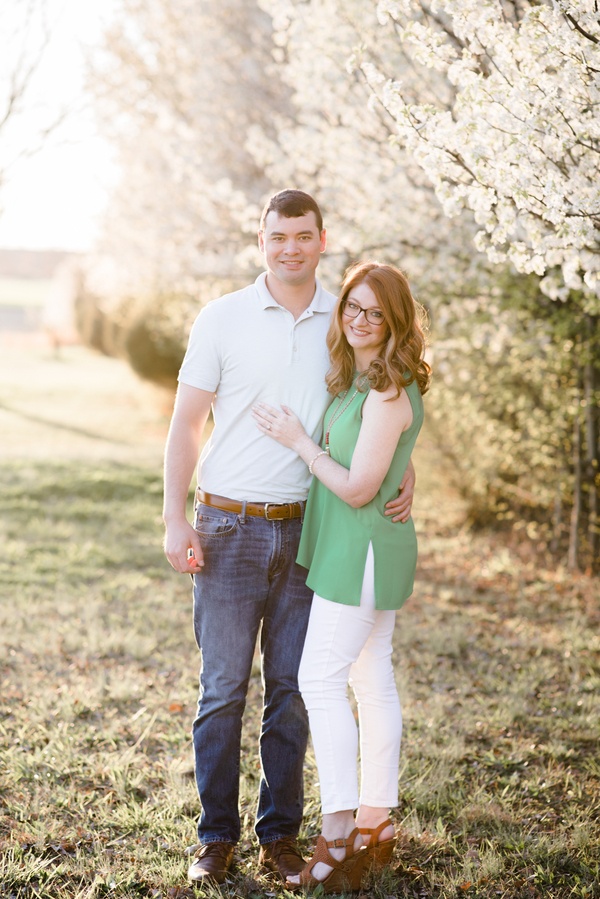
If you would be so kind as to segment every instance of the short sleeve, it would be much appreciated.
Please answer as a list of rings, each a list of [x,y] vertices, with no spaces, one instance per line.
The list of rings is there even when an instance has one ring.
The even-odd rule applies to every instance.
[[[200,389],[212,392],[216,392],[221,376],[221,358],[219,334],[220,330],[216,306],[212,304],[201,310],[194,323],[191,330],[187,348],[178,376],[178,381],[187,385]]]

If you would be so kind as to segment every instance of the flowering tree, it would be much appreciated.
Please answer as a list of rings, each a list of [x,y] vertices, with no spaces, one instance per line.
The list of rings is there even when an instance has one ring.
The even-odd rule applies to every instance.
[[[274,18],[283,76],[294,92],[289,117],[278,119],[277,145],[287,152],[263,152],[269,172],[284,172],[295,163],[315,176],[330,204],[326,214],[334,241],[341,240],[347,256],[375,253],[407,266],[422,298],[434,305],[436,390],[430,400],[445,435],[455,438],[457,468],[464,471],[472,498],[508,519],[519,507],[538,517],[553,509],[553,535],[564,531],[566,509],[573,508],[570,560],[575,563],[582,520],[588,521],[588,551],[596,546],[598,441],[596,340],[598,191],[597,48],[594,17],[566,3],[483,0],[405,0],[364,4],[358,0],[259,0]],[[369,114],[361,87],[366,83],[371,95]],[[293,147],[303,150],[297,164]],[[487,256],[492,271],[481,265]]]
[[[265,76],[263,61],[271,55],[271,19],[254,4],[236,0],[222,0],[217,11],[208,5],[188,0],[123,0],[106,39],[102,58],[97,62],[91,79],[104,132],[116,146],[122,175],[109,211],[102,249],[117,265],[120,292],[197,293],[200,281],[230,277],[236,255],[247,242],[242,232],[249,216],[255,222],[257,206],[268,187],[261,168],[245,148],[246,133],[259,120],[267,131],[269,116],[283,103],[278,84]]]
[[[391,21],[399,42],[421,66],[441,72],[456,89],[451,104],[415,96],[415,87],[366,56],[358,62],[371,86],[394,120],[406,146],[428,175],[447,215],[454,216],[466,208],[472,211],[480,227],[475,243],[495,262],[508,260],[520,271],[543,276],[542,288],[552,296],[564,299],[571,291],[582,291],[589,312],[600,312],[600,116],[600,24],[596,0],[544,2],[523,0],[511,4],[490,0],[383,0],[377,5],[382,22]]]
[[[141,325],[157,330],[157,340],[180,339],[191,305],[215,295],[234,272],[245,279],[258,257],[245,253],[264,197],[286,185],[313,192],[324,209],[330,248],[321,270],[332,290],[347,262],[372,255],[405,267],[419,298],[433,309],[436,386],[429,403],[466,491],[479,508],[510,519],[518,505],[545,524],[554,508],[553,533],[562,533],[571,508],[571,562],[576,563],[582,520],[589,522],[587,550],[594,554],[597,516],[598,426],[597,404],[598,222],[598,133],[593,111],[597,102],[597,38],[590,0],[575,7],[563,0],[397,0],[225,0],[218,10],[191,0],[122,0],[123,19],[107,38],[106,61],[96,82],[107,128],[119,145],[124,176],[116,195],[104,244],[117,264],[119,293],[147,291],[153,296],[152,312]]]
[[[564,407],[572,409],[572,513],[569,558],[573,566],[578,558],[581,514],[587,521],[587,551],[595,558],[599,543],[599,408],[600,224],[600,27],[597,0],[554,0],[517,0],[511,3],[482,0],[383,0],[377,6],[382,25],[392,26],[400,47],[421,67],[442,74],[454,88],[453,96],[423,97],[414,79],[408,82],[374,54],[364,52],[355,58],[373,93],[395,121],[401,140],[428,176],[447,215],[453,217],[469,209],[480,227],[474,243],[495,263],[508,261],[520,272],[537,274],[543,292],[566,305],[568,315],[558,308],[545,310],[552,340],[572,348]],[[545,314],[542,305],[531,310]]]
[[[194,0],[120,0],[89,78],[102,131],[115,147],[120,179],[113,192],[95,255],[88,265],[80,303],[80,320],[87,323],[83,331],[98,334],[106,352],[123,348],[132,365],[143,375],[174,381],[191,321],[200,304],[239,284],[255,271],[255,257],[247,254],[249,227],[254,233],[260,205],[269,186],[262,169],[245,147],[246,135],[258,120],[269,133],[269,118],[284,101],[279,82],[266,77],[263,61],[271,55],[272,35],[270,17],[255,4],[237,0],[223,0],[217,9]]]
[[[291,183],[313,192],[323,207],[329,234],[328,252],[321,269],[333,290],[344,267],[358,258],[379,257],[406,269],[416,290],[423,291],[423,298],[431,305],[436,295],[459,294],[479,278],[484,261],[469,249],[475,233],[474,222],[465,215],[450,228],[426,175],[398,142],[395,121],[381,105],[371,104],[362,78],[348,66],[358,45],[376,47],[378,59],[394,59],[409,72],[411,65],[405,54],[399,57],[396,36],[382,29],[373,4],[358,0],[320,0],[299,3],[294,0],[258,0],[272,18],[277,51],[271,66],[273,77],[285,80],[291,100],[273,117],[276,133],[265,134],[259,123],[251,130],[249,146],[275,185]],[[421,90],[434,96],[439,90],[450,96],[445,78],[425,72],[421,80]]]

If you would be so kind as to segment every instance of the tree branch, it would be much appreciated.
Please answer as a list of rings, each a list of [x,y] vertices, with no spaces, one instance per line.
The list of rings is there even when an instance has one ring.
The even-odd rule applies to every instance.
[[[590,33],[585,30],[570,13],[564,13],[565,18],[569,21],[578,32],[587,39],[596,44],[600,43],[600,39],[596,38]]]

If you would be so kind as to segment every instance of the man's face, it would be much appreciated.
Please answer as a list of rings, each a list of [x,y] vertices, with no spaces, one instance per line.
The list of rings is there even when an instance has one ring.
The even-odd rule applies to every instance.
[[[264,229],[259,232],[259,247],[265,258],[268,272],[282,283],[289,285],[300,285],[314,280],[321,253],[326,249],[326,231],[319,232],[314,212],[310,211],[306,215],[287,218],[271,210],[266,217]]]

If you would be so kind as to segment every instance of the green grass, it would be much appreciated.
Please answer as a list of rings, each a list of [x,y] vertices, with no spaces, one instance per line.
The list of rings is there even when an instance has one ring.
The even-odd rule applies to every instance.
[[[161,554],[160,411],[130,400],[142,395],[125,369],[75,350],[63,360],[33,359],[16,388],[7,389],[3,423],[21,422],[21,428],[5,430],[0,473],[0,854],[0,895],[5,899],[94,899],[105,896],[187,899],[185,847],[194,843],[198,804],[193,777],[190,729],[195,710],[198,660],[192,636],[189,579],[174,575]],[[527,545],[513,549],[490,535],[471,535],[462,523],[459,499],[445,485],[444,460],[425,434],[418,457],[419,489],[416,516],[422,542],[416,595],[398,615],[394,655],[405,714],[399,807],[394,813],[400,836],[391,869],[365,884],[364,897],[598,897],[600,777],[599,742],[600,631],[597,582],[543,565]],[[257,871],[257,847],[252,828],[259,772],[256,748],[260,709],[260,679],[257,665],[251,683],[244,735],[241,802],[244,830],[233,875],[222,888],[205,888],[203,896],[253,899],[287,893]],[[307,853],[319,831],[320,815],[314,763],[310,753],[306,765],[306,806],[302,840]],[[129,397],[127,433],[110,443],[110,416],[124,417],[107,385],[114,382]],[[79,406],[65,386],[65,366],[80,367],[78,383],[89,401]],[[24,440],[23,422],[32,418],[34,389],[43,413],[32,422],[34,446]],[[131,436],[142,420],[146,437],[143,453]],[[0,390],[15,369],[0,362]],[[68,453],[63,453],[65,427],[70,435]],[[95,389],[91,373],[97,368],[100,378]],[[31,375],[41,365],[44,379]]]
[[[13,305],[29,307],[37,307],[42,306],[44,302],[51,283],[51,279],[43,278],[31,279],[0,277],[0,306],[5,305]]]

